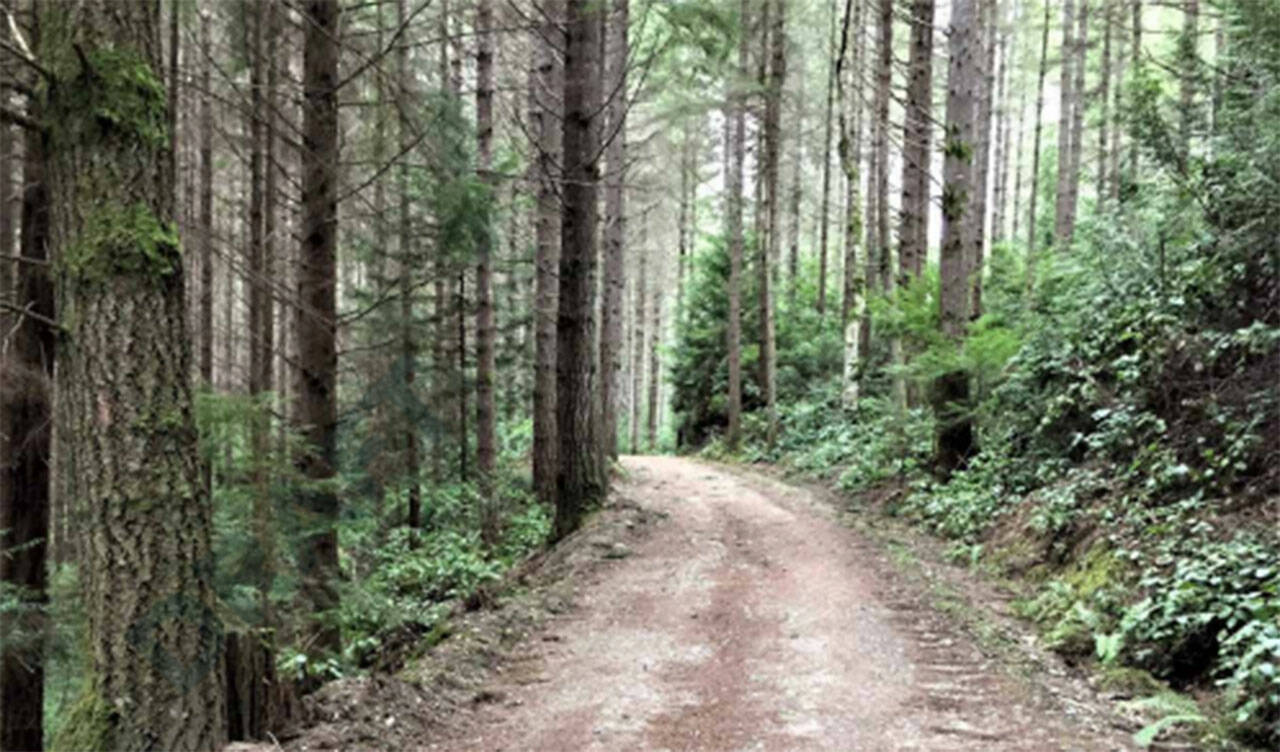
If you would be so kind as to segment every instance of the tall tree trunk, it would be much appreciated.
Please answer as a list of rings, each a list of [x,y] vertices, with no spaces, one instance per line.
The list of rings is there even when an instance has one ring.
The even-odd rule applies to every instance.
[[[730,88],[726,97],[727,142],[725,147],[728,164],[727,189],[727,214],[730,266],[728,285],[729,317],[726,328],[727,341],[728,393],[726,443],[730,450],[736,449],[741,437],[742,387],[741,360],[741,283],[744,252],[743,223],[746,101],[743,93]],[[746,29],[750,0],[741,0],[742,22],[740,26],[737,59],[737,77],[745,80],[748,62],[748,41]]]
[[[1034,284],[1037,255],[1036,243],[1037,237],[1037,209],[1039,189],[1039,176],[1043,127],[1043,115],[1048,62],[1048,45],[1051,21],[1051,4],[1046,2],[1045,7],[1042,31],[1035,114],[1034,119],[1035,126],[1033,139],[1031,176],[1027,222],[1026,289],[1030,290]]]
[[[802,200],[801,177],[804,158],[804,104],[806,100],[804,82],[803,56],[797,59],[801,67],[797,72],[798,80],[796,98],[796,122],[791,126],[794,133],[792,140],[794,148],[791,167],[791,186],[788,191],[787,284],[787,297],[790,309],[794,311],[799,280],[800,209]]]
[[[200,272],[199,330],[200,334],[199,353],[199,370],[203,387],[210,390],[213,386],[213,355],[214,333],[213,301],[214,297],[214,264],[213,260],[214,230],[212,86],[211,78],[212,60],[211,13],[202,13],[200,19],[201,49],[200,144],[200,213],[199,226]]]
[[[41,135],[31,131],[25,136],[20,250],[23,261],[13,267],[16,274],[12,291],[16,305],[33,313],[6,320],[3,335],[11,335],[7,351],[0,360],[0,553],[0,586],[17,588],[23,609],[0,616],[0,630],[5,636],[0,654],[0,750],[41,750],[43,743],[44,646],[46,590],[46,560],[50,527],[51,400],[56,331],[46,323],[55,317],[54,292],[47,270],[49,225],[48,196],[44,181]],[[13,244],[12,225],[5,224],[0,249],[1,266],[10,267]],[[6,152],[0,180],[9,183],[12,167]]]
[[[993,33],[998,34],[997,69],[995,104],[993,115],[993,127],[997,135],[992,169],[995,175],[991,230],[991,245],[1004,241],[1007,215],[1009,158],[1011,123],[1009,108],[1010,95],[1009,88],[1011,78],[1009,72],[1009,34],[1001,32],[1001,15],[997,13]]]
[[[1109,175],[1108,164],[1110,128],[1110,104],[1111,88],[1113,19],[1114,13],[1113,0],[1102,0],[1103,45],[1098,99],[1101,111],[1098,132],[1098,147],[1096,175],[1098,203],[1101,208],[1109,196],[1107,180]]]
[[[412,218],[410,205],[411,179],[408,161],[402,158],[398,174],[398,250],[400,257],[399,282],[400,312],[400,366],[405,394],[411,404],[416,404],[414,396],[419,354],[414,313],[414,283],[412,271],[415,267]],[[416,532],[422,525],[419,443],[419,427],[416,415],[406,414],[403,441],[405,454],[403,472],[408,487],[406,523],[410,530],[410,540],[415,541]],[[400,96],[410,98],[414,95],[413,79],[409,64],[409,46],[401,43],[396,50],[397,86]],[[399,148],[402,155],[408,154],[413,144],[413,135],[408,111],[403,102],[397,107]],[[396,0],[397,20],[402,28],[409,22],[407,0]]]
[[[305,445],[297,457],[298,470],[310,482],[299,491],[297,501],[307,526],[298,553],[303,593],[315,611],[310,631],[312,649],[336,654],[341,638],[332,620],[323,618],[339,605],[334,583],[339,575],[337,522],[340,502],[329,481],[337,471],[336,316],[337,175],[339,156],[337,99],[340,3],[336,0],[308,0],[305,6],[303,168],[302,192],[302,230],[297,281],[298,306],[294,326],[298,350],[295,422]]]
[[[13,256],[15,248],[14,219],[14,141],[14,127],[8,123],[0,122],[0,301],[16,303],[14,293],[16,289],[15,277],[18,272]],[[0,344],[4,340],[11,327],[9,312],[0,306]],[[0,60],[0,76],[10,75]],[[4,34],[0,31],[0,40],[4,40]]]
[[[786,77],[785,30],[786,0],[772,0],[773,8],[769,38],[770,62],[765,107],[763,174],[766,194],[767,242],[761,246],[762,250],[758,265],[762,376],[761,390],[764,395],[768,426],[767,441],[771,445],[776,441],[778,428],[776,370],[776,339],[773,292],[774,273],[779,255],[781,235],[779,224],[779,183],[780,121],[781,99]]]
[[[602,315],[601,361],[602,440],[606,457],[614,459],[618,457],[617,417],[622,407],[621,394],[623,357],[623,300],[626,286],[625,271],[625,212],[627,83],[629,7],[628,0],[613,0],[613,9],[607,28],[608,104],[607,182],[605,199],[606,219],[604,230],[604,297]]]
[[[843,286],[841,318],[844,335],[842,380],[842,404],[847,409],[856,408],[861,374],[861,346],[866,305],[865,289],[866,285],[865,266],[859,257],[858,246],[862,236],[862,222],[860,192],[861,183],[860,170],[862,133],[861,120],[861,35],[864,0],[845,0],[836,75],[839,121],[838,153],[846,185]],[[851,31],[858,36],[851,39]]]
[[[1183,27],[1178,40],[1179,86],[1179,136],[1184,167],[1189,154],[1192,134],[1198,119],[1196,100],[1199,86],[1199,65],[1198,48],[1200,0],[1182,0],[1183,18]]]
[[[685,269],[691,241],[689,230],[689,224],[691,204],[692,182],[690,165],[693,140],[692,117],[684,117],[679,162],[679,172],[680,178],[677,225],[677,266],[676,315],[678,320],[684,305],[684,295]]]
[[[1073,25],[1076,19],[1075,0],[1063,0],[1063,8],[1059,118],[1058,131],[1057,180],[1055,211],[1054,244],[1057,250],[1063,250],[1070,240],[1070,221],[1069,214],[1072,138],[1072,115],[1077,99],[1074,92],[1075,78],[1073,74],[1074,60],[1074,50]]]
[[[494,310],[493,303],[493,248],[495,233],[492,214],[483,218],[486,226],[480,235],[476,272],[476,464],[482,508],[482,536],[487,542],[494,543],[498,535],[494,491],[494,471],[496,459],[495,398],[494,382],[496,365]],[[476,80],[477,153],[479,178],[489,188],[491,200],[496,200],[496,187],[492,170],[493,110],[494,87],[493,0],[477,0],[475,20],[477,41]]]
[[[641,403],[643,394],[645,351],[646,308],[647,286],[647,249],[642,245],[638,250],[638,271],[633,290],[635,307],[632,325],[632,338],[633,342],[631,372],[632,377],[630,415],[630,448],[633,455],[640,452],[640,443]]]
[[[1013,137],[1014,151],[1013,170],[1014,176],[1012,216],[1012,227],[1009,237],[1015,241],[1020,235],[1022,211],[1024,149],[1028,86],[1024,74],[1020,72],[1018,76],[1018,96],[1016,129]]]
[[[1121,166],[1124,143],[1124,134],[1120,119],[1124,104],[1123,99],[1123,87],[1126,79],[1128,62],[1127,49],[1128,36],[1124,32],[1124,0],[1109,0],[1111,4],[1113,33],[1116,37],[1116,47],[1112,63],[1114,84],[1111,88],[1113,100],[1108,169],[1110,173],[1108,180],[1109,197],[1113,205],[1118,204],[1121,196],[1122,178]]]
[[[275,221],[267,222],[268,207],[265,172],[271,168],[268,145],[275,133],[266,125],[275,102],[266,95],[265,81],[268,56],[274,60],[274,53],[264,49],[264,37],[275,41],[268,26],[268,14],[274,15],[273,3],[256,2],[242,7],[246,23],[251,23],[248,56],[250,67],[251,110],[248,114],[250,138],[249,268],[248,285],[250,290],[248,352],[249,369],[248,390],[251,397],[258,400],[272,388],[273,352],[267,340],[272,330],[273,311],[270,306],[273,280],[268,259],[266,231]],[[260,617],[264,626],[271,625],[270,594],[274,577],[274,516],[272,508],[269,459],[270,422],[268,406],[260,404],[252,418],[251,435],[252,454],[251,469],[253,490],[252,507],[253,528],[262,563],[255,573],[260,605]]]
[[[969,310],[970,319],[982,314],[982,287],[985,264],[985,251],[988,237],[987,226],[992,144],[996,38],[995,23],[998,0],[978,0],[981,78],[976,108],[975,135],[976,140],[973,170],[971,221],[969,226],[975,237],[970,246],[971,255],[967,257],[972,298]]]
[[[889,292],[893,286],[893,275],[891,271],[891,248],[889,224],[889,111],[893,66],[893,0],[878,0],[876,84],[873,143],[875,150],[874,162],[876,205],[874,219],[877,243],[868,249],[875,257],[875,278],[882,291]]]
[[[1138,79],[1142,63],[1142,48],[1143,26],[1142,16],[1143,0],[1131,0],[1131,24],[1130,75],[1133,80]],[[1132,185],[1137,185],[1141,156],[1139,145],[1139,139],[1130,137],[1128,165],[1128,182]]]
[[[942,237],[940,260],[940,320],[943,335],[956,343],[963,337],[969,313],[970,286],[966,277],[969,265],[966,260],[976,252],[970,245],[978,238],[965,224],[980,220],[973,213],[975,120],[982,87],[982,61],[983,49],[980,14],[974,6],[979,0],[954,0],[949,40],[949,71],[947,85]],[[967,408],[969,387],[967,372],[958,369],[939,376],[934,386],[934,402],[938,420],[935,453],[935,468],[945,477],[962,466],[973,449],[973,434]]]
[[[603,498],[608,488],[597,459],[594,417],[594,385],[597,370],[591,347],[594,339],[593,295],[595,286],[599,137],[601,9],[586,0],[567,0],[565,25],[563,148],[564,181],[561,221],[560,295],[557,334],[557,414],[560,437],[555,520],[551,538],[558,540],[579,527],[585,513]]]
[[[563,39],[559,23],[561,14],[558,3],[549,3],[544,10],[544,20],[539,30],[540,39],[535,39],[536,57],[534,130],[538,176],[536,204],[535,249],[535,368],[533,407],[533,475],[535,491],[542,504],[553,504],[555,499],[558,447],[556,424],[556,337],[558,302],[559,244],[559,202],[556,167],[560,162],[559,113],[563,86],[557,49],[562,49]]]
[[[249,71],[250,108],[245,114],[246,125],[249,135],[249,192],[248,213],[247,284],[249,291],[248,324],[248,391],[251,397],[256,397],[267,388],[261,381],[263,355],[259,338],[262,330],[262,299],[268,292],[263,266],[263,180],[264,150],[263,123],[265,108],[263,99],[264,81],[264,5],[256,1],[242,0],[241,11],[246,25],[245,42]],[[258,448],[257,437],[259,431],[254,428],[254,447]],[[259,476],[255,468],[255,479]]]
[[[835,5],[831,4],[830,28],[828,36],[828,66],[826,86],[825,112],[823,124],[822,165],[822,184],[820,206],[819,233],[819,272],[817,298],[817,310],[820,315],[825,315],[827,304],[828,251],[829,235],[829,218],[831,183],[831,150],[835,81],[837,66],[835,52],[836,19],[837,15]]]
[[[459,264],[455,271],[453,298],[453,319],[455,343],[454,354],[456,358],[454,377],[454,397],[457,401],[457,432],[458,468],[459,478],[464,484],[470,479],[469,460],[470,456],[469,445],[470,433],[468,429],[470,404],[467,377],[467,312],[466,269]]]
[[[59,61],[45,99],[52,255],[59,271],[58,308],[66,331],[59,354],[59,426],[65,433],[67,483],[87,533],[78,547],[87,626],[88,669],[82,699],[63,726],[60,747],[86,749],[138,750],[151,749],[219,750],[226,739],[220,627],[211,580],[211,505],[200,478],[196,428],[193,414],[183,266],[173,217],[174,175],[168,164],[169,123],[166,92],[159,73],[159,6],[145,1],[98,0],[79,4],[77,14],[46,14],[44,21],[55,25],[42,40],[41,60]],[[133,115],[106,125],[98,114],[105,109]]]
[[[1071,145],[1068,180],[1067,179],[1068,194],[1066,205],[1065,248],[1069,248],[1073,238],[1077,218],[1081,176],[1081,168],[1083,152],[1083,121],[1086,80],[1090,0],[1079,0],[1078,25],[1076,38],[1074,71],[1075,79],[1072,89],[1073,101],[1071,115]]]
[[[906,109],[904,117],[901,214],[899,230],[899,273],[903,279],[921,273],[927,253],[929,208],[933,84],[932,79],[935,0],[913,0],[910,13],[911,34]]]
[[[650,309],[652,315],[651,330],[648,346],[649,373],[648,378],[647,435],[647,445],[650,452],[655,452],[657,448],[659,423],[661,411],[659,397],[659,390],[661,382],[659,348],[661,340],[662,294],[660,284],[652,286],[653,299]]]

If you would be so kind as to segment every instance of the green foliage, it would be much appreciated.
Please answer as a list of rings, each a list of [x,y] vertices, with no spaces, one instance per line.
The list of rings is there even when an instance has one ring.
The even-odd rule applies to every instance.
[[[45,118],[54,148],[77,143],[112,143],[118,148],[133,149],[139,143],[153,149],[166,148],[170,139],[167,100],[164,85],[144,56],[127,46],[99,45],[86,50],[77,45],[73,51],[68,44],[62,46],[52,55],[57,78],[49,86],[49,107]],[[50,24],[54,36],[67,33],[64,23]]]
[[[160,220],[148,205],[142,202],[134,202],[123,206],[107,203],[89,207],[80,232],[64,249],[60,259],[60,269],[79,283],[100,282],[119,275],[149,279],[166,279],[181,267],[180,244],[175,224]]]

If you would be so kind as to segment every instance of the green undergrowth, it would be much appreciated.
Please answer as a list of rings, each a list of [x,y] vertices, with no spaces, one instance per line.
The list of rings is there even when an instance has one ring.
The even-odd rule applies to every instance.
[[[952,542],[952,557],[1021,581],[1029,593],[1018,610],[1039,627],[1046,643],[1073,663],[1142,673],[1150,682],[1133,684],[1150,697],[1193,696],[1205,701],[1196,714],[1157,699],[1132,708],[1153,717],[1154,736],[1172,727],[1196,729],[1207,739],[1229,737],[1272,749],[1280,742],[1280,539],[1275,523],[1280,489],[1280,392],[1274,384],[1274,364],[1280,360],[1280,319],[1274,310],[1238,302],[1267,299],[1274,291],[1254,287],[1261,274],[1275,276],[1278,261],[1245,245],[1228,245],[1203,226],[1160,221],[1188,209],[1181,199],[1155,196],[1131,207],[1153,226],[1125,223],[1123,235],[1104,231],[1117,217],[1093,216],[1080,230],[1085,239],[1070,256],[1043,256],[1030,301],[1022,293],[1023,270],[998,247],[988,288],[988,313],[973,323],[963,348],[939,342],[928,333],[936,300],[913,290],[873,302],[873,341],[856,410],[841,406],[838,372],[798,382],[780,379],[779,440],[768,445],[762,410],[745,415],[743,445],[731,453],[713,431],[700,450],[710,456],[771,463],[828,482],[848,495],[850,503],[904,519]],[[931,378],[958,366],[970,374],[972,400],[962,407],[975,425],[978,449],[962,470],[943,480],[932,473],[934,422],[928,401]],[[884,338],[898,335],[908,356],[900,367],[890,363]],[[698,431],[716,425],[716,403],[697,410]],[[894,377],[907,382],[908,408],[895,403]],[[1164,234],[1165,246],[1157,252],[1148,233]],[[779,323],[780,342],[792,325]]]

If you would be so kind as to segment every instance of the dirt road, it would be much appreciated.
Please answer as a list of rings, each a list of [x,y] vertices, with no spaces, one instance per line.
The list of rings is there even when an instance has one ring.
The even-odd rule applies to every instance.
[[[623,460],[630,477],[619,491],[640,505],[670,516],[633,549],[608,549],[617,560],[580,586],[572,609],[548,623],[517,652],[525,658],[503,673],[489,696],[500,699],[477,706],[462,736],[426,745],[441,750],[1103,750],[1128,748],[1128,734],[1109,725],[1106,711],[1074,696],[1070,678],[1048,687],[1037,677],[1018,677],[987,656],[948,617],[931,607],[929,595],[897,582],[883,549],[833,521],[830,510],[807,493],[769,480],[670,457],[634,457]]]

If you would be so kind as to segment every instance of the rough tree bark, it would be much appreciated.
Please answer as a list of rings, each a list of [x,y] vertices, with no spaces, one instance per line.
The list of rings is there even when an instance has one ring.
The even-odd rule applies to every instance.
[[[604,298],[602,310],[601,370],[602,432],[603,448],[608,458],[616,459],[618,455],[618,415],[622,409],[621,385],[623,358],[623,299],[626,285],[625,272],[625,242],[626,114],[626,94],[629,45],[628,37],[629,11],[628,0],[613,0],[612,14],[607,25],[607,95],[608,142],[606,148],[607,166],[605,200],[606,220],[604,230]]]
[[[559,24],[560,15],[559,4],[552,2],[544,8],[544,20],[534,41],[536,74],[533,78],[535,107],[533,116],[538,178],[536,205],[535,241],[535,366],[533,408],[533,474],[535,491],[541,503],[554,504],[558,448],[556,421],[556,335],[558,300],[559,232],[559,198],[556,180],[556,167],[559,163],[560,128],[558,123],[562,88],[559,54],[564,47]]]
[[[844,335],[842,383],[842,404],[848,410],[857,406],[861,366],[860,350],[866,305],[865,294],[865,268],[858,251],[862,233],[862,220],[860,195],[861,125],[861,44],[850,36],[851,31],[860,36],[862,26],[863,0],[845,0],[836,75],[839,121],[838,153],[846,184],[843,286],[841,318]]]
[[[820,204],[819,235],[819,270],[817,306],[818,315],[824,315],[826,311],[828,266],[829,214],[831,186],[831,149],[836,68],[835,44],[836,24],[836,8],[832,3],[830,26],[828,37],[828,66],[826,86],[825,112],[823,124],[822,163],[822,184]]]
[[[1184,166],[1189,154],[1193,130],[1198,122],[1196,103],[1199,86],[1199,69],[1198,46],[1200,6],[1200,0],[1182,0],[1183,18],[1183,27],[1178,40],[1179,96],[1179,138]]]
[[[1101,8],[1103,31],[1103,42],[1098,99],[1101,110],[1098,131],[1098,146],[1096,176],[1095,177],[1099,207],[1109,198],[1108,181],[1109,174],[1108,165],[1110,126],[1110,107],[1113,45],[1112,46],[1114,13],[1113,0],[1102,0]]]
[[[881,290],[888,292],[892,289],[894,277],[891,271],[891,248],[889,224],[889,108],[891,94],[893,65],[893,0],[878,0],[876,57],[876,77],[872,142],[875,150],[873,165],[876,200],[874,218],[876,244],[868,247],[868,252],[874,255],[874,278]],[[872,279],[872,269],[867,276]]]
[[[211,506],[201,480],[192,400],[183,267],[173,215],[174,175],[168,163],[169,122],[166,92],[159,74],[159,6],[145,1],[96,0],[79,4],[77,14],[45,13],[40,56],[53,77],[45,95],[51,247],[58,279],[58,309],[65,331],[59,351],[59,431],[64,432],[66,482],[86,531],[77,547],[87,625],[87,670],[82,697],[65,721],[58,746],[79,749],[146,750],[218,750],[226,740],[220,626],[211,585]]]
[[[990,182],[995,72],[995,24],[997,0],[978,0],[979,4],[980,76],[978,97],[975,115],[975,150],[973,166],[972,201],[969,229],[975,236],[970,246],[972,252],[967,258],[972,300],[969,309],[969,318],[976,318],[982,314],[982,288],[987,240],[988,199]]]
[[[1048,62],[1048,45],[1051,21],[1051,4],[1046,2],[1044,13],[1039,64],[1036,105],[1035,110],[1028,214],[1027,221],[1026,282],[1026,289],[1031,290],[1034,284],[1037,255],[1036,247],[1037,235],[1037,211],[1039,187],[1039,176],[1043,127],[1043,115]]]
[[[411,183],[409,161],[402,159],[398,171],[398,249],[400,257],[399,286],[400,310],[399,333],[401,380],[406,396],[414,394],[419,350],[414,319],[413,246],[413,229],[410,202]],[[419,429],[413,415],[404,415],[403,441],[405,454],[403,471],[408,487],[406,524],[410,530],[410,542],[416,540],[416,532],[422,525],[419,442]],[[409,45],[399,44],[396,51],[397,86],[400,96],[408,98],[414,94],[413,79],[409,64]],[[397,107],[399,147],[401,154],[407,154],[412,147],[413,137],[408,107]],[[409,21],[407,0],[396,0],[397,20],[402,27]]]
[[[305,5],[302,214],[297,277],[297,303],[294,327],[297,339],[297,380],[294,419],[305,445],[296,458],[299,471],[309,482],[298,491],[297,502],[306,530],[299,544],[298,561],[303,593],[313,608],[314,618],[309,628],[313,651],[338,652],[340,636],[333,622],[322,617],[339,605],[334,582],[339,575],[337,523],[339,502],[335,489],[327,482],[337,471],[336,316],[336,272],[338,163],[339,159],[337,99],[340,1],[336,0],[309,0]]]
[[[596,454],[593,397],[597,369],[593,353],[595,284],[599,139],[601,9],[587,0],[566,0],[565,26],[563,149],[564,180],[561,219],[560,293],[557,327],[557,413],[560,442],[556,489],[556,511],[552,539],[558,540],[579,527],[585,513],[603,499],[608,487]]]
[[[1071,155],[1073,146],[1071,125],[1073,111],[1077,101],[1075,94],[1073,25],[1076,18],[1075,0],[1063,0],[1060,94],[1058,133],[1057,176],[1055,209],[1054,244],[1056,249],[1061,250],[1069,243],[1070,233],[1069,205],[1070,195]]]
[[[770,58],[765,106],[763,175],[766,194],[767,242],[762,245],[758,266],[759,308],[761,335],[761,390],[764,395],[767,424],[767,441],[771,445],[776,441],[778,428],[776,374],[776,323],[774,313],[773,279],[780,248],[781,234],[779,226],[779,186],[780,116],[782,94],[786,79],[786,40],[785,36],[786,0],[772,0],[773,9],[768,37]]]
[[[796,73],[799,80],[796,95],[796,121],[792,126],[793,134],[792,141],[794,150],[791,162],[791,185],[788,191],[787,282],[787,297],[790,309],[794,310],[798,290],[799,268],[800,212],[802,197],[801,178],[804,156],[805,131],[804,126],[804,104],[806,100],[804,81],[803,57],[798,57],[800,66]]]
[[[927,252],[928,233],[932,123],[934,0],[913,0],[910,12],[911,35],[906,108],[904,119],[901,211],[899,231],[899,274],[904,278],[921,273]]]
[[[728,393],[726,443],[731,450],[736,448],[741,437],[742,384],[741,361],[741,283],[744,248],[743,226],[745,141],[746,102],[742,93],[730,87],[726,97],[727,107],[726,118],[729,122],[726,149],[728,160],[727,193],[727,216],[730,264],[729,281],[729,318],[727,325]],[[737,56],[737,72],[739,79],[746,80],[748,60],[748,38],[745,30],[749,9],[749,0],[742,0],[740,29]]]
[[[993,117],[993,128],[996,134],[993,160],[994,182],[992,200],[991,245],[1004,241],[1007,212],[1009,155],[1011,124],[1009,109],[1009,86],[1010,82],[1009,67],[1009,34],[1001,32],[1000,16],[997,12],[994,33],[998,35],[996,60],[997,71]]]
[[[1071,135],[1071,146],[1068,178],[1067,182],[1068,192],[1066,203],[1065,244],[1063,248],[1069,248],[1073,238],[1078,213],[1078,209],[1083,151],[1083,118],[1085,106],[1087,60],[1090,0],[1079,0],[1078,15],[1078,25],[1074,52],[1075,60],[1073,67],[1075,78],[1072,88]]]
[[[971,245],[977,236],[964,226],[977,219],[973,214],[975,120],[982,81],[982,37],[979,30],[980,16],[974,4],[982,0],[956,0],[953,4],[949,43],[949,67],[946,106],[946,137],[944,148],[943,201],[939,307],[942,333],[954,342],[963,337],[968,318],[971,290],[966,277],[969,266],[966,260],[975,252]],[[968,376],[962,369],[943,374],[935,381],[933,398],[938,419],[934,462],[937,473],[947,476],[963,465],[973,450],[972,424],[967,416]]]
[[[493,216],[491,212],[485,219],[485,229],[481,232],[477,250],[475,303],[476,351],[476,468],[482,507],[482,535],[486,541],[496,542],[498,521],[495,517],[493,476],[496,458],[495,411],[495,374],[496,364],[493,295],[493,253],[494,237]],[[494,75],[493,0],[477,0],[474,30],[477,38],[476,81],[477,168],[481,182],[489,189],[492,200],[496,200],[496,184],[492,170]]]
[[[633,289],[635,307],[632,325],[632,359],[631,370],[632,378],[630,408],[630,447],[633,454],[639,453],[640,447],[641,402],[643,394],[646,316],[647,279],[647,250],[642,244],[638,251],[638,269]]]
[[[650,308],[652,316],[651,329],[648,346],[648,364],[649,368],[648,381],[647,416],[647,442],[649,451],[654,452],[657,448],[660,413],[659,389],[661,382],[661,367],[659,355],[659,345],[661,340],[662,292],[660,285],[652,285],[653,297]]]
[[[214,290],[213,257],[214,235],[213,150],[213,127],[211,74],[212,66],[211,13],[206,10],[200,13],[201,64],[200,129],[200,173],[199,177],[200,191],[199,244],[200,251],[199,348],[199,370],[203,387],[210,390],[213,386],[213,359],[214,327],[213,308]]]

